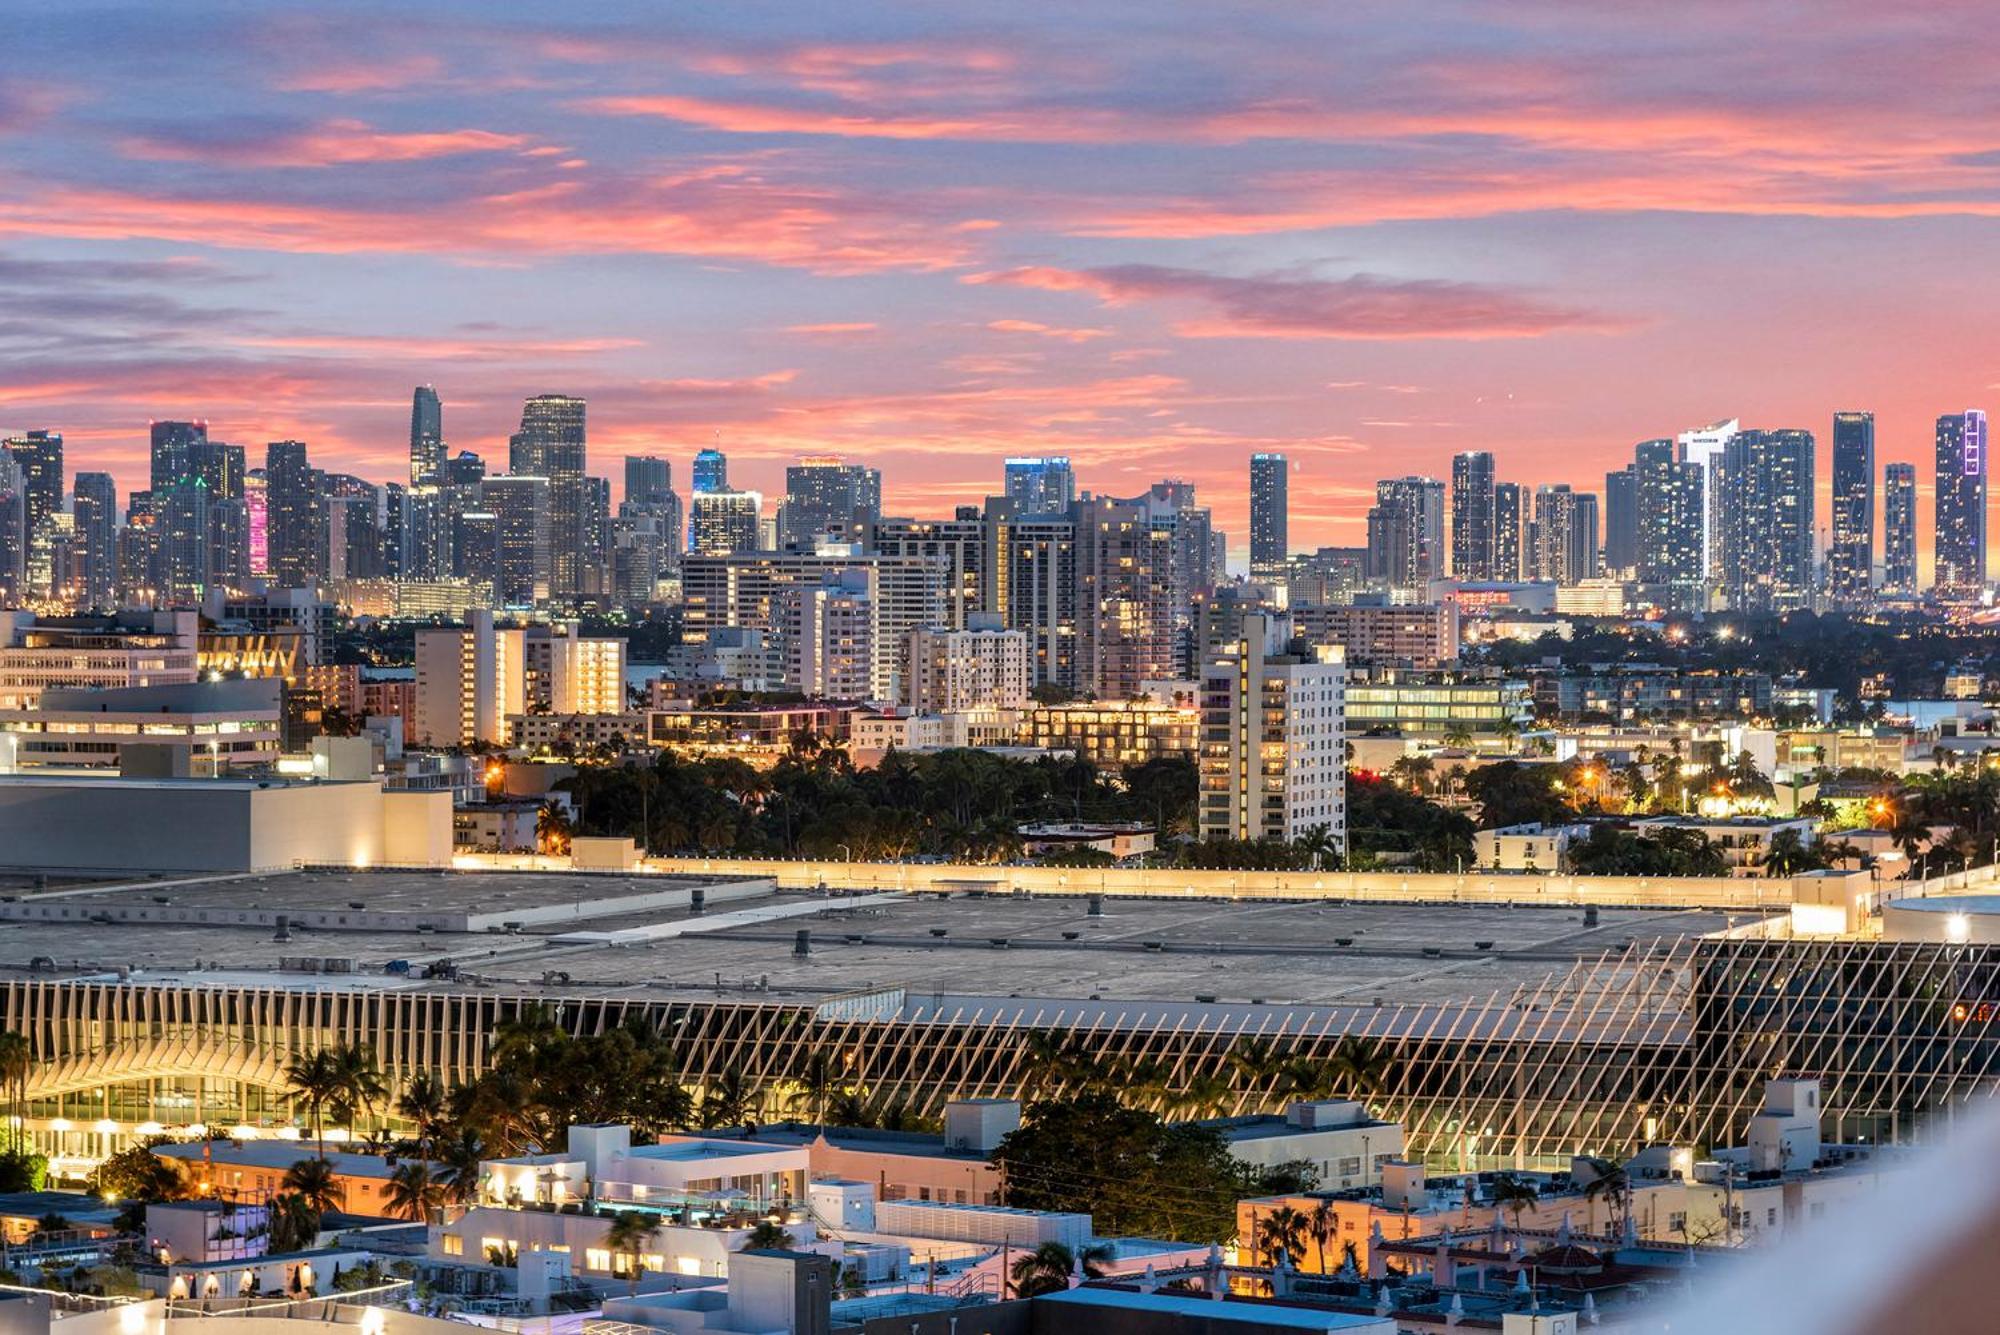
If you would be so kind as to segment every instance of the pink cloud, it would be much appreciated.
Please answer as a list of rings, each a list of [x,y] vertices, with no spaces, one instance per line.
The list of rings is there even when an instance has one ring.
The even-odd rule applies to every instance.
[[[127,136],[121,145],[128,156],[145,159],[214,163],[237,167],[321,167],[362,163],[405,162],[462,155],[527,149],[531,141],[525,136],[473,129],[433,132],[385,132],[357,120],[334,120],[308,129],[241,141],[201,142],[154,136]]]

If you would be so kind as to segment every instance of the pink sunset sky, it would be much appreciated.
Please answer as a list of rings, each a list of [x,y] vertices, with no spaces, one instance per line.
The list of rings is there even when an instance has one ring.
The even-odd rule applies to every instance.
[[[1956,3],[1376,3],[807,5],[44,5],[9,17],[0,79],[0,432],[47,426],[67,434],[70,464],[143,486],[147,420],[195,416],[260,460],[267,439],[305,438],[317,464],[386,481],[404,473],[410,387],[439,386],[450,444],[503,461],[523,395],[565,391],[589,398],[592,470],[616,478],[622,453],[666,454],[683,491],[693,451],[719,439],[737,484],[778,491],[786,461],[832,451],[881,468],[891,512],[935,515],[997,489],[1002,455],[1068,453],[1089,489],[1126,495],[1165,475],[1192,480],[1241,548],[1252,451],[1292,456],[1292,544],[1358,543],[1374,479],[1416,471],[1446,477],[1453,452],[1492,449],[1503,479],[1599,487],[1637,442],[1723,417],[1815,430],[1825,450],[1834,410],[1874,410],[1880,461],[1913,460],[1928,485],[1933,417],[2000,400],[2000,42],[1987,7]]]

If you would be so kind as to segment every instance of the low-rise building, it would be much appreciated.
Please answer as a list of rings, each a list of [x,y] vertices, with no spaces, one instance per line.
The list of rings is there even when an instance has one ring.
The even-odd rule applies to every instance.
[[[1201,717],[1198,706],[1143,699],[1029,706],[1022,715],[1020,741],[1041,750],[1071,752],[1103,768],[1122,769],[1156,759],[1172,757],[1193,758],[1197,751]]]
[[[44,690],[35,709],[0,709],[0,773],[28,772],[48,768],[118,772],[134,747],[162,754],[159,773],[186,776],[268,769],[278,761],[282,731],[281,682],[273,677],[106,689],[52,688]]]
[[[0,611],[0,709],[33,709],[43,691],[52,688],[116,688],[191,683],[197,679],[198,614],[190,610],[37,620],[31,611]]]
[[[1748,872],[1760,867],[1775,837],[1782,831],[1794,832],[1802,844],[1811,845],[1815,840],[1816,821],[1807,817],[1755,817],[1751,816],[1709,817],[1678,815],[1663,815],[1640,818],[1631,823],[1634,832],[1647,837],[1656,837],[1669,829],[1701,834],[1718,848],[1728,866],[1736,873]]]
[[[1587,835],[1587,827],[1576,825],[1548,826],[1537,822],[1479,831],[1474,836],[1475,865],[1494,870],[1553,873],[1563,870],[1570,843]]]
[[[154,1156],[179,1168],[196,1194],[221,1200],[264,1201],[283,1191],[286,1172],[303,1160],[323,1160],[329,1167],[338,1210],[353,1215],[388,1216],[395,1213],[390,1204],[389,1185],[398,1161],[387,1155],[358,1152],[344,1143],[282,1138],[215,1139],[154,1144]]]
[[[1290,610],[1296,632],[1315,644],[1337,644],[1343,646],[1350,662],[1432,669],[1457,660],[1460,634],[1459,606],[1453,601],[1428,604],[1393,604],[1378,596],[1346,605],[1324,606],[1294,606]]]
[[[1107,854],[1116,859],[1138,856],[1153,851],[1157,836],[1152,826],[1143,823],[1089,822],[1044,822],[1020,826],[1017,831],[1023,842],[1024,849],[1031,857],[1087,850]]]
[[[648,712],[646,737],[651,745],[695,756],[733,756],[761,766],[775,763],[800,735],[845,741],[850,710],[835,704],[773,704],[751,703],[731,705],[699,705]]]
[[[542,803],[534,801],[487,801],[455,805],[453,815],[453,835],[455,848],[466,851],[498,853],[534,852],[538,846],[537,824]]]
[[[620,749],[645,746],[646,715],[633,713],[576,713],[572,714],[521,714],[510,716],[508,722],[511,745],[531,752],[568,755],[597,748]]]
[[[1348,733],[1356,735],[1379,729],[1433,737],[1459,732],[1476,735],[1523,728],[1533,721],[1534,708],[1529,685],[1525,680],[1443,672],[1425,673],[1395,670],[1354,677],[1347,685],[1346,712]]]

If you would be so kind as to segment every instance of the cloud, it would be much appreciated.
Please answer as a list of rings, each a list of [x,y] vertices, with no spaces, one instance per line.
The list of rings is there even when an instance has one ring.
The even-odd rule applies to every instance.
[[[1112,330],[1097,328],[1053,326],[1035,321],[1016,319],[1001,319],[988,322],[985,327],[996,332],[1027,334],[1073,343],[1080,343],[1111,336]]]
[[[787,325],[782,328],[781,332],[794,335],[814,337],[829,337],[848,336],[877,332],[880,326],[875,322],[828,322]]]
[[[352,164],[410,162],[454,156],[530,149],[533,143],[527,136],[474,129],[407,132],[383,131],[359,120],[341,119],[310,126],[277,128],[256,133],[231,124],[218,133],[158,132],[127,135],[119,142],[129,157],[152,160],[193,162],[237,168],[256,167],[317,168]]]
[[[1132,264],[1077,270],[1038,266],[967,275],[964,282],[1086,293],[1109,305],[1159,301],[1195,307],[1202,313],[1179,321],[1172,328],[1183,337],[1387,340],[1421,338],[1479,339],[1533,337],[1564,331],[1601,331],[1621,327],[1619,322],[1500,286],[1437,280],[1390,279],[1364,273],[1337,280],[1273,276],[1238,277],[1156,265]]]

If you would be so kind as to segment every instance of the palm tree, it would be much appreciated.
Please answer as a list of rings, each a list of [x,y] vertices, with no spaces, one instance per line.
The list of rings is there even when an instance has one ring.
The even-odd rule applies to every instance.
[[[504,1065],[560,1040],[567,1036],[547,1007],[532,1003],[494,1026],[491,1042],[491,1061],[494,1066]]]
[[[1327,1059],[1336,1089],[1343,1089],[1362,1099],[1385,1092],[1395,1061],[1393,1056],[1378,1042],[1351,1035],[1341,1039]]]
[[[1590,1215],[1592,1230],[1595,1233],[1596,1202],[1601,1199],[1608,1202],[1614,1217],[1622,1230],[1624,1212],[1629,1209],[1631,1197],[1631,1183],[1625,1168],[1615,1161],[1589,1156],[1586,1163],[1592,1175],[1584,1187],[1584,1193],[1591,1206]]]
[[[371,1048],[364,1044],[342,1044],[331,1050],[331,1065],[335,1078],[336,1093],[331,1106],[346,1120],[351,1139],[356,1121],[360,1115],[372,1115],[375,1107],[388,1097],[388,1087],[376,1062]]]
[[[1268,1088],[1284,1072],[1290,1057],[1270,1040],[1253,1037],[1240,1040],[1231,1047],[1227,1059],[1230,1068],[1236,1073],[1239,1083],[1254,1088]]]
[[[439,1166],[437,1179],[444,1188],[448,1200],[453,1203],[468,1204],[476,1197],[480,1178],[480,1165],[487,1152],[477,1133],[467,1128],[440,1141],[436,1148],[436,1160]]]
[[[779,1224],[765,1219],[751,1230],[745,1239],[743,1249],[776,1250],[788,1249],[794,1245],[794,1236]]]
[[[815,1125],[824,1127],[829,1102],[840,1086],[840,1078],[832,1057],[825,1050],[816,1050],[809,1055],[798,1081],[798,1087],[786,1101],[790,1107],[803,1107],[812,1114]]]
[[[0,1032],[0,1085],[5,1085],[11,1140],[17,1151],[25,1145],[24,1115],[26,1082],[34,1063],[32,1044],[25,1035],[14,1031]]]
[[[1205,1074],[1192,1077],[1178,1090],[1168,1089],[1165,1100],[1170,1113],[1181,1118],[1196,1119],[1218,1115],[1235,1102],[1235,1092],[1228,1082],[1215,1075]]]
[[[419,1156],[429,1158],[430,1150],[445,1122],[448,1105],[447,1092],[440,1078],[428,1073],[417,1073],[406,1082],[396,1104],[397,1113],[415,1125]]]
[[[1091,1245],[1076,1253],[1060,1242],[1045,1242],[1013,1263],[1010,1274],[1015,1298],[1028,1298],[1066,1290],[1080,1264],[1085,1278],[1102,1278],[1104,1266],[1113,1256],[1108,1246]]]
[[[284,1079],[296,1106],[303,1108],[320,1154],[324,1156],[324,1117],[329,1104],[340,1095],[341,1077],[332,1058],[331,1050],[323,1048],[296,1055],[285,1066]]]
[[[704,1130],[746,1124],[756,1116],[761,1102],[760,1091],[748,1081],[739,1067],[729,1066],[703,1088],[699,1108],[699,1119]]]
[[[338,1176],[330,1163],[323,1158],[297,1160],[285,1172],[281,1185],[284,1191],[295,1196],[318,1216],[340,1208],[343,1192]]]
[[[444,1177],[433,1174],[427,1161],[417,1160],[404,1163],[392,1171],[384,1195],[385,1203],[392,1213],[412,1221],[426,1221],[449,1201],[453,1187]]]
[[[611,1254],[615,1273],[621,1257],[630,1257],[626,1272],[631,1292],[635,1294],[642,1273],[645,1248],[657,1232],[659,1225],[658,1217],[636,1210],[625,1210],[613,1217],[603,1245]],[[771,1227],[767,1222],[763,1227]]]
[[[1807,869],[1813,860],[1799,831],[1792,829],[1781,829],[1772,835],[1764,855],[1764,870],[1767,877],[1792,877]]]
[[[1290,1206],[1281,1206],[1262,1218],[1257,1227],[1256,1244],[1269,1265],[1276,1266],[1281,1255],[1295,1265],[1303,1257],[1305,1240],[1311,1231],[1311,1222],[1305,1214]]]
[[[1297,841],[1298,850],[1303,853],[1314,870],[1330,870],[1337,863],[1340,855],[1340,847],[1328,824],[1321,823],[1309,827]]]
[[[1509,1174],[1503,1174],[1495,1178],[1490,1192],[1492,1203],[1498,1208],[1511,1214],[1516,1232],[1520,1227],[1521,1214],[1530,1206],[1536,1203],[1539,1197],[1538,1190],[1532,1182]]]
[[[1326,1198],[1317,1200],[1307,1217],[1307,1229],[1315,1244],[1319,1259],[1320,1274],[1329,1273],[1330,1255],[1330,1245],[1337,1235],[1339,1221],[1331,1200]]]
[[[562,806],[554,802],[547,802],[538,810],[536,821],[536,835],[539,851],[550,856],[561,856],[569,852],[574,830],[571,820]]]
[[[293,1193],[281,1193],[271,1199],[268,1216],[268,1245],[270,1253],[281,1254],[302,1251],[310,1248],[317,1237],[321,1221],[321,1212],[317,1211],[300,1195]]]

